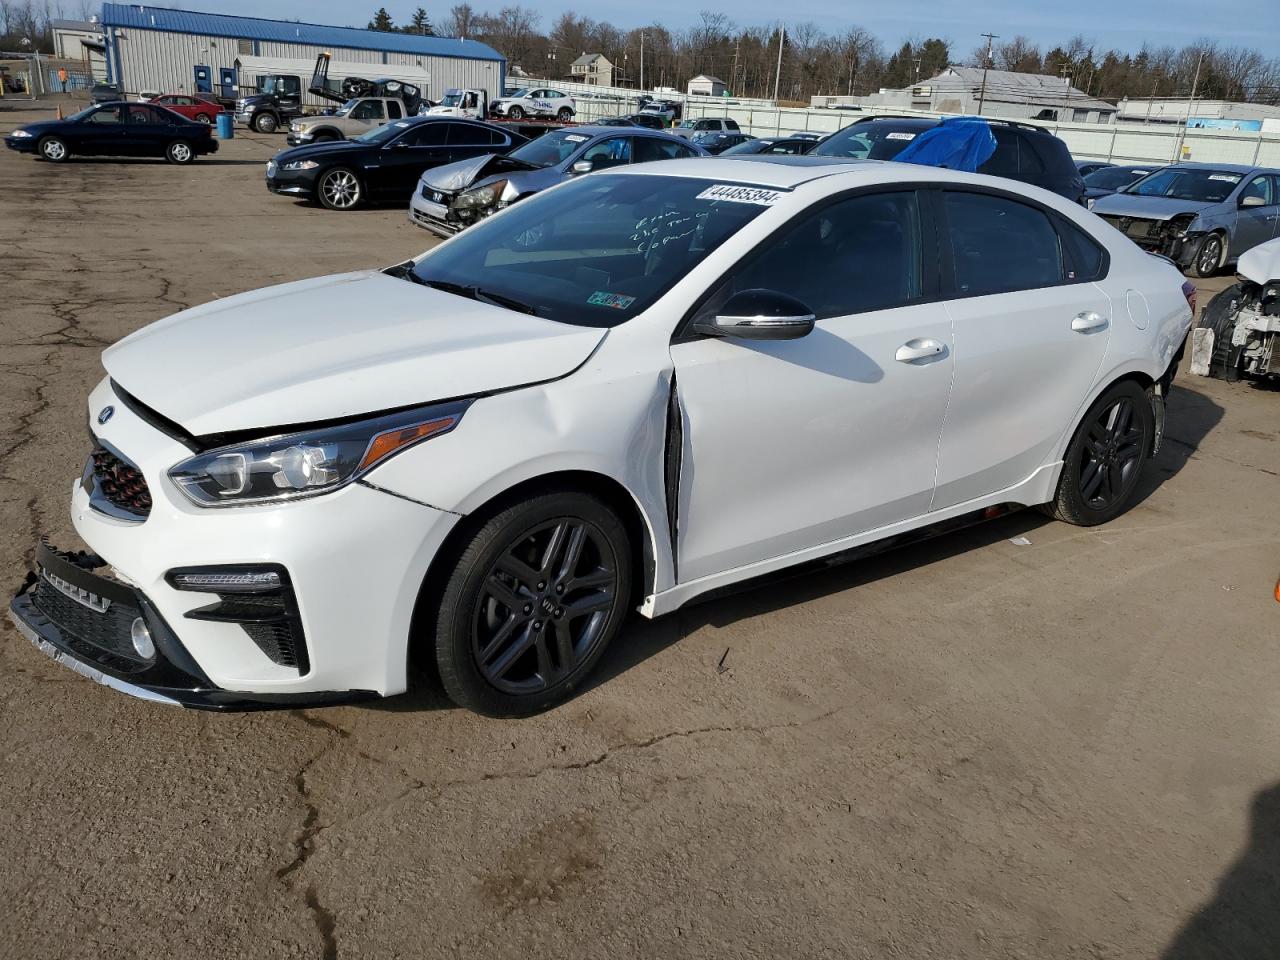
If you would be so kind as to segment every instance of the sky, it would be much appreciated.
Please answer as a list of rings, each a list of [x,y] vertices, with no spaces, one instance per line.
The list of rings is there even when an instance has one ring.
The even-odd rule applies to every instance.
[[[1280,51],[1280,15],[1265,15],[1263,11],[1277,0],[1261,0],[1247,15],[1236,8],[1193,0],[1068,0],[911,0],[907,2],[839,2],[835,0],[790,0],[786,5],[787,23],[812,21],[828,32],[838,33],[855,24],[868,28],[891,50],[908,37],[940,36],[950,41],[956,57],[964,57],[984,41],[979,34],[992,31],[1007,39],[1021,33],[1046,49],[1079,33],[1103,49],[1138,50],[1143,44],[1180,46],[1205,37],[1224,45],[1257,47],[1270,57]],[[701,9],[726,10],[737,25],[774,23],[780,10],[776,0],[735,0],[731,6],[711,0],[692,4],[684,0],[650,0],[638,5],[631,0],[514,0],[541,12],[544,31],[566,9],[626,29],[657,21],[675,30],[693,25]],[[363,26],[382,2],[398,24],[406,21],[420,0],[366,0],[368,11],[348,0],[219,0],[215,3],[198,0],[156,1],[157,6],[172,5],[194,10],[344,25]],[[443,19],[454,0],[421,0],[434,22]],[[476,10],[496,9],[511,0],[469,0]]]

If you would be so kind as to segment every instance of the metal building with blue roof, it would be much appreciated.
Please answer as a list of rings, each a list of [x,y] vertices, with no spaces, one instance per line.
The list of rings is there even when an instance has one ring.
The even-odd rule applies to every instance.
[[[331,77],[347,72],[372,78],[386,76],[417,82],[435,100],[449,87],[486,89],[492,98],[502,93],[507,60],[490,46],[474,40],[391,33],[346,27],[206,13],[135,4],[103,3],[101,18],[110,80],[121,83],[125,92],[214,92],[232,98],[253,85],[254,71],[285,69],[285,64],[309,65],[321,51],[332,55]],[[309,66],[303,79],[304,88],[310,74]]]

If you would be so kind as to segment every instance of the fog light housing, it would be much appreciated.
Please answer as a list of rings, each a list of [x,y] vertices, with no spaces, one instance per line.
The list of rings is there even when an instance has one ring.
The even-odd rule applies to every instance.
[[[133,620],[130,631],[130,635],[133,647],[140,657],[149,660],[154,658],[156,649],[148,627],[144,620],[140,617]]]

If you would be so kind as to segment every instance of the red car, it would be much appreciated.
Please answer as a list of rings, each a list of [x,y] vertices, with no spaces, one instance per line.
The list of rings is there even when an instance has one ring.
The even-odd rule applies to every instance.
[[[217,102],[199,95],[194,95],[171,93],[152,98],[150,102],[160,105],[189,119],[204,123],[212,123],[214,119],[224,109]]]

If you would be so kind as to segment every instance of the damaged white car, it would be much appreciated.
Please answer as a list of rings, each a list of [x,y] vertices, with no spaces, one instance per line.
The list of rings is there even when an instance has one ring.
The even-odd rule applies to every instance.
[[[21,630],[46,653],[100,682],[138,696],[207,709],[314,704],[404,692],[411,649],[435,660],[446,692],[460,705],[494,715],[525,715],[561,701],[588,678],[631,611],[657,617],[700,595],[778,570],[988,516],[1010,505],[1039,505],[1072,524],[1099,524],[1128,509],[1158,438],[1162,401],[1193,314],[1180,275],[1068,200],[1008,181],[905,164],[681,159],[587,175],[542,192],[398,266],[302,281],[219,300],[150,325],[104,352],[107,376],[88,398],[94,450],[71,490],[74,525],[92,553],[39,547],[37,568],[10,607]]]
[[[1258,246],[1242,255],[1237,268],[1239,282],[1218,294],[1209,303],[1192,333],[1191,373],[1234,381],[1243,376],[1268,379],[1280,378],[1280,238]]]

